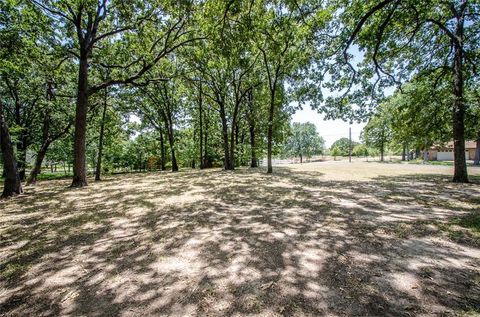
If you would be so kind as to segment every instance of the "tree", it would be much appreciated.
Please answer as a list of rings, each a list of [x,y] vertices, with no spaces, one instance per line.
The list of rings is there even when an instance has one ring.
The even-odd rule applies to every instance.
[[[10,197],[16,194],[20,194],[23,192],[19,175],[17,168],[17,164],[14,153],[11,139],[9,131],[8,126],[5,120],[3,108],[3,104],[0,100],[0,148],[3,155],[3,168],[5,172],[5,178],[4,187],[1,198]]]
[[[374,147],[378,149],[380,154],[380,161],[384,162],[385,149],[388,143],[391,139],[391,131],[389,125],[389,121],[388,114],[384,112],[377,112],[377,114],[371,117],[367,124],[363,129],[361,137],[364,141],[366,145],[370,147]]]
[[[85,2],[44,0],[30,0],[33,4],[53,20],[56,29],[64,31],[60,40],[66,43],[65,50],[78,59],[78,72],[74,146],[74,175],[71,187],[81,187],[87,185],[86,174],[86,144],[87,116],[89,96],[110,86],[124,84],[139,84],[139,80],[157,63],[179,47],[195,40],[186,29],[188,15],[183,10],[183,6],[179,6],[181,13],[176,12],[166,3],[152,1],[149,5],[145,5],[143,1],[135,1],[127,7],[120,3],[103,0],[96,2]],[[90,69],[94,66],[115,69],[110,78],[96,84],[89,83],[89,77]],[[102,57],[113,58],[115,62],[102,61]],[[108,54],[105,50],[115,50],[115,54]],[[154,34],[154,38],[148,38],[147,35]],[[96,50],[101,51],[95,55]],[[104,49],[102,53],[100,46]]]
[[[451,95],[449,82],[439,83],[435,83],[435,76],[429,76],[425,75],[415,77],[408,83],[403,86],[402,91],[398,90],[391,96],[384,100],[377,110],[377,112],[381,112],[383,117],[388,114],[386,119],[391,133],[391,141],[402,145],[404,158],[409,147],[418,148],[423,148],[429,145],[449,142],[452,138],[450,113]]]
[[[369,154],[367,146],[363,144],[358,144],[353,148],[352,152],[352,156],[353,155],[357,157],[362,157],[360,156],[368,157]]]
[[[40,58],[40,48],[44,48],[51,30],[42,18],[33,13],[28,6],[23,5],[18,1],[2,1],[0,6],[0,140],[3,159],[4,172],[6,179],[3,193],[3,197],[11,196],[22,192],[21,181],[25,175],[27,147],[31,144],[38,117],[38,102],[41,95],[40,90],[43,83],[38,70],[40,63],[36,63]],[[19,160],[15,156],[12,140],[16,147]],[[14,129],[14,141],[12,137],[12,125]]]
[[[411,79],[413,75],[421,73],[438,73],[437,80],[445,80],[449,74],[452,90],[452,104],[451,109],[455,164],[453,182],[468,182],[468,178],[465,157],[465,86],[468,81],[473,81],[477,76],[476,66],[479,60],[478,50],[480,46],[479,17],[478,1],[473,0],[451,1],[430,0],[426,1],[406,1],[394,0],[372,1],[338,1],[338,18],[330,27],[337,27],[339,23],[345,26],[340,34],[334,40],[341,44],[336,48],[337,57],[334,62],[333,72],[337,90],[343,90],[342,95],[334,101],[327,103],[337,107],[350,108],[350,114],[364,115],[367,107],[374,107],[386,86],[399,85]],[[354,66],[351,62],[352,56],[350,49],[351,45],[358,45],[368,63],[358,63]]]
[[[352,141],[350,142],[349,138],[344,138],[346,137],[342,138],[341,138],[335,141],[330,148],[332,149],[335,147],[337,147],[339,151],[339,153],[338,155],[344,156],[348,156],[350,152],[350,148],[354,149],[353,148],[357,145],[358,145],[358,142]]]
[[[298,49],[301,45],[303,39],[299,29],[300,22],[295,19],[295,10],[291,7],[282,5],[284,3],[272,3],[264,8],[262,13],[263,17],[259,19],[260,25],[258,30],[261,41],[256,45],[261,53],[267,79],[269,96],[267,139],[267,173],[272,173],[273,170],[272,163],[274,128],[274,121],[277,112],[281,109],[280,106],[284,100],[284,95],[279,93],[287,76],[292,73],[300,58],[300,52]]]
[[[251,15],[257,14],[258,6],[246,1],[231,2],[219,1],[212,1],[205,8],[202,27],[211,35],[205,40],[198,43],[197,47],[188,52],[189,67],[194,70],[194,75],[191,80],[202,86],[202,93],[215,108],[219,116],[222,131],[222,140],[224,161],[223,165],[226,170],[234,170],[236,163],[237,145],[236,136],[248,93],[261,83],[259,77],[256,66],[259,59],[259,55],[254,46],[254,20]]]
[[[308,122],[306,123],[294,123],[291,127],[291,136],[287,140],[285,147],[287,152],[292,155],[300,157],[300,162],[303,163],[303,157],[310,157],[313,155],[317,155],[322,153],[323,151],[325,141],[323,139],[317,132],[316,127],[313,123]]]
[[[335,162],[337,157],[337,156],[341,155],[341,149],[340,151],[339,147],[335,146],[336,147],[331,148],[331,153],[330,153],[334,158]]]

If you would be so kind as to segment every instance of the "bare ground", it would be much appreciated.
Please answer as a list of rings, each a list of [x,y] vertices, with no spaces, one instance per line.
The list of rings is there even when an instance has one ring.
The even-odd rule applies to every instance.
[[[480,209],[480,184],[454,184],[449,182],[451,167],[396,164],[328,162],[276,168],[273,175],[266,175],[263,171],[246,169],[230,172],[215,170],[127,175],[111,177],[80,190],[67,189],[68,181],[42,182],[35,188],[28,188],[25,195],[0,203],[0,315],[11,316],[268,316],[391,316],[475,315],[480,312],[480,242],[478,233],[456,225],[454,219],[477,214]],[[469,172],[480,175],[480,168]]]

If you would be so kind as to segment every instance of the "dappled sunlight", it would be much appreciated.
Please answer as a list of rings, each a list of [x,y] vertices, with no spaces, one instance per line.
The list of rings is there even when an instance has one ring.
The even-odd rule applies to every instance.
[[[439,173],[412,176],[410,169],[395,177],[380,174],[389,167],[398,174],[398,166],[382,165],[374,178],[370,170],[365,180],[357,181],[350,179],[331,181],[329,168],[278,168],[272,176],[260,170],[242,169],[232,172],[213,170],[111,176],[80,190],[67,189],[67,182],[59,181],[45,182],[18,198],[1,202],[0,243],[1,252],[0,313],[7,315],[99,315],[106,313],[122,316],[156,315],[167,316],[229,316],[252,315],[264,316],[323,315],[427,315],[465,310],[480,306],[480,249],[478,244],[467,244],[453,241],[439,229],[439,225],[452,217],[480,209],[480,188],[474,184],[451,184]],[[335,162],[335,174],[348,175]]]

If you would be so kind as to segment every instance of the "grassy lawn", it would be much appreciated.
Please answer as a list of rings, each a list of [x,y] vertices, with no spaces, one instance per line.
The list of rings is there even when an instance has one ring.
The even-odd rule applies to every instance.
[[[339,161],[292,165],[274,169],[274,175],[266,175],[263,170],[242,169],[229,173],[218,169],[169,173],[128,174],[112,176],[79,190],[68,189],[69,180],[40,181],[36,187],[27,187],[25,195],[0,202],[0,315],[13,316],[79,315],[84,316],[347,316],[462,316],[480,314],[480,168],[469,169],[473,184],[450,184],[452,166],[368,163]]]

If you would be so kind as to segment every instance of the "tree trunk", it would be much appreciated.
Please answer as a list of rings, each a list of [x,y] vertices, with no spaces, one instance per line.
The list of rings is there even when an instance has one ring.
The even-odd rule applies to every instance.
[[[203,103],[202,96],[202,87],[200,83],[199,92],[199,159],[200,157],[199,165],[200,169],[203,169],[204,167],[203,145],[203,120],[202,101]]]
[[[403,143],[402,154],[402,161],[406,161],[406,143]]]
[[[161,170],[164,171],[166,170],[166,165],[165,167],[166,160],[165,147],[164,142],[164,138],[163,133],[160,129],[160,139],[161,157]]]
[[[468,183],[468,178],[465,151],[465,132],[464,119],[465,115],[464,94],[463,67],[463,21],[463,13],[462,16],[457,18],[457,25],[456,34],[458,42],[454,43],[454,48],[453,77],[454,81],[453,90],[454,97],[453,114],[453,128],[454,150],[454,171],[453,182],[460,183]]]
[[[229,152],[230,150],[229,161],[229,165],[231,170],[234,170],[235,166],[235,122],[232,122],[232,124],[230,136],[230,145]]]
[[[268,128],[267,135],[267,173],[271,173],[273,172],[272,163],[272,157],[273,135],[273,124],[275,100],[275,90],[271,91],[271,96],[269,112]]]
[[[22,131],[22,136],[20,137],[21,141],[17,143],[17,153],[18,161],[17,163],[20,180],[23,181],[25,180],[26,172],[27,142],[27,138]]]
[[[228,134],[228,126],[225,113],[225,109],[223,105],[220,108],[220,113],[222,125],[222,135],[223,139],[224,155],[224,169],[227,170],[231,170],[233,169],[231,165],[230,164],[230,158]]]
[[[250,89],[250,90],[247,95],[247,103],[249,108],[248,111],[248,119],[250,138],[251,159],[250,168],[254,168],[258,167],[258,163],[256,155],[256,148],[255,127],[255,118],[254,114],[253,95],[253,89]]]
[[[203,164],[204,168],[207,168],[212,167],[211,161],[209,160],[208,151],[208,139],[209,115],[209,108],[207,107],[205,115],[205,120],[204,129],[205,127],[204,136],[204,143],[203,141],[204,147]]]
[[[100,181],[101,179],[102,158],[103,146],[104,132],[106,116],[107,104],[108,93],[107,88],[105,88],[104,95],[104,102],[102,116],[101,123],[99,140],[97,161],[95,175],[95,181]]]
[[[88,63],[87,54],[81,54],[83,55],[79,63],[79,72],[77,92],[76,111],[75,123],[74,144],[73,177],[71,187],[80,187],[87,186],[86,169],[86,137],[88,101]]]
[[[300,155],[300,162],[302,165],[303,161],[303,157],[301,153]]]
[[[172,172],[174,172],[178,171],[178,167],[175,152],[174,142],[173,127],[169,127],[168,136],[171,153],[172,168]]]
[[[250,167],[254,168],[258,167],[258,164],[256,154],[256,150],[255,131],[255,126],[254,122],[250,122],[250,126],[249,128],[250,134],[250,138],[251,158],[251,162]]]
[[[197,125],[193,124],[193,156],[191,160],[191,168],[194,169],[196,168],[196,157],[195,153],[196,137],[196,126]],[[200,139],[201,141],[201,136]],[[201,162],[200,163],[201,165]]]
[[[382,140],[380,150],[380,161],[383,162],[384,160],[384,143]]]
[[[35,164],[31,172],[27,181],[26,185],[35,185],[36,183],[38,174],[40,174],[42,164],[51,141],[47,140],[42,145],[36,157]]]
[[[9,131],[8,126],[4,118],[3,111],[3,106],[0,101],[0,148],[3,155],[3,168],[5,172],[5,176],[4,187],[1,198],[10,197],[23,192],[19,175],[17,167],[17,163],[15,157],[11,139]]]

